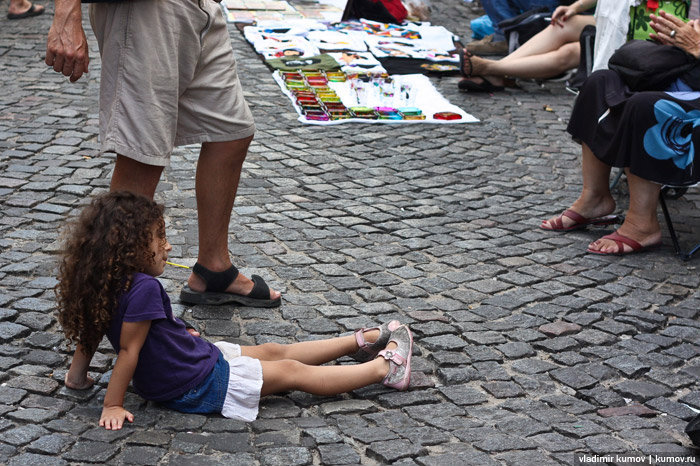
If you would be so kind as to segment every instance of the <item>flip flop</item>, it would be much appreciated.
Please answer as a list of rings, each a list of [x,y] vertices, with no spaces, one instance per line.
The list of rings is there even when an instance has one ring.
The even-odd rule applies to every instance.
[[[631,254],[650,250],[656,248],[661,245],[661,241],[645,246],[630,238],[620,234],[618,232],[614,232],[599,239],[606,239],[614,241],[617,247],[617,251],[613,252],[603,252],[589,248],[587,248],[587,252],[600,255],[618,255],[616,256]],[[624,245],[631,247],[631,251],[624,251]]]
[[[567,209],[558,217],[551,222],[552,226],[550,227],[544,226],[546,221],[545,219],[539,228],[550,231],[566,232],[583,229],[590,225],[594,225],[601,226],[613,224],[619,222],[619,217],[616,215],[609,215],[590,219],[585,217],[570,209]],[[575,223],[567,227],[564,227],[562,219],[565,216],[575,221]]]
[[[473,68],[470,57],[474,55],[465,48],[464,48],[459,51],[460,68],[460,72],[463,76],[467,77],[471,77],[471,75]],[[464,68],[465,64],[469,64],[469,72],[465,72]]]
[[[6,17],[10,20],[14,20],[26,18],[40,15],[44,13],[45,9],[38,9],[33,3],[28,10],[22,13],[15,14],[13,13],[8,13]]]
[[[482,83],[477,83],[468,79],[461,80],[458,84],[458,88],[463,91],[475,92],[490,93],[495,92],[499,92],[504,90],[504,86],[497,86],[493,84],[486,79],[482,77],[483,81]]]
[[[271,308],[281,306],[281,297],[270,299],[270,290],[263,278],[257,275],[250,276],[255,286],[248,295],[226,292],[226,288],[234,281],[238,274],[238,269],[234,266],[223,272],[214,272],[197,263],[193,266],[193,272],[204,280],[207,288],[202,292],[193,291],[187,284],[182,289],[180,295],[180,301],[187,304],[206,304],[210,305],[237,304],[242,306]]]

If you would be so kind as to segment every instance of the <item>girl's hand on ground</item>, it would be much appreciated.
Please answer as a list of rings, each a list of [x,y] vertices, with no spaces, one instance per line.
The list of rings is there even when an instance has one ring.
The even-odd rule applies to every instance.
[[[192,336],[199,337],[200,335],[200,333],[193,328],[188,328],[186,329]]]
[[[89,388],[93,386],[95,382],[93,379],[86,374],[82,374],[82,376],[75,377],[69,372],[66,373],[64,380],[65,386],[70,389],[77,390],[84,390]]]
[[[120,430],[122,427],[125,419],[132,423],[134,419],[134,415],[120,406],[114,406],[112,407],[104,407],[102,411],[101,417],[98,425],[104,427],[108,430]]]

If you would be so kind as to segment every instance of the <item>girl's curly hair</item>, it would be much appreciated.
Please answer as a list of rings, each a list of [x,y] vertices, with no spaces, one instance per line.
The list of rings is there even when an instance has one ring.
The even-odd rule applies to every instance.
[[[156,226],[156,236],[165,239],[165,231],[162,206],[145,197],[126,192],[112,192],[95,198],[82,212],[77,220],[70,226],[59,266],[58,283],[55,290],[58,304],[58,319],[68,340],[81,345],[86,354],[93,354],[109,326],[112,314],[122,293],[129,288],[133,274],[144,270],[154,259],[154,253],[150,251],[153,227]]]

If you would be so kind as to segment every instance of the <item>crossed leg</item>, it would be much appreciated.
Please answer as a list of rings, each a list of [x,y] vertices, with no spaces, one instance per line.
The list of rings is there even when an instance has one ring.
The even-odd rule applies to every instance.
[[[485,79],[495,86],[503,86],[504,78],[508,76],[523,78],[542,79],[551,77],[573,68],[579,64],[580,52],[579,36],[585,26],[594,22],[593,17],[578,15],[569,19],[563,27],[551,25],[530,39],[512,53],[499,60],[491,60],[475,56],[471,57],[471,78],[466,78],[480,84]]]

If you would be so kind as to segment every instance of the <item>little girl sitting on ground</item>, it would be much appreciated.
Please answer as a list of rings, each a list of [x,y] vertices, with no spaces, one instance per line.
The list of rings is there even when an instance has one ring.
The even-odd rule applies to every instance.
[[[389,387],[404,390],[408,388],[411,370],[412,336],[409,328],[395,320],[375,328],[363,328],[348,336],[286,345],[273,343],[251,346],[242,346],[225,342],[209,343],[173,315],[168,297],[156,276],[163,272],[171,246],[166,239],[162,206],[147,198],[124,192],[116,192],[97,197],[86,207],[73,227],[60,265],[57,291],[59,320],[68,339],[76,343],[76,349],[64,382],[69,389],[87,389],[95,383],[88,375],[89,362],[105,334],[118,355],[107,389],[99,424],[107,429],[121,429],[125,419],[133,423],[134,415],[123,408],[124,395],[131,380],[136,392],[145,398],[185,413],[220,413],[227,417],[250,421],[256,419],[260,396],[290,390],[300,390],[319,395],[334,395],[380,382]],[[363,363],[352,365],[317,366],[347,355]]]

